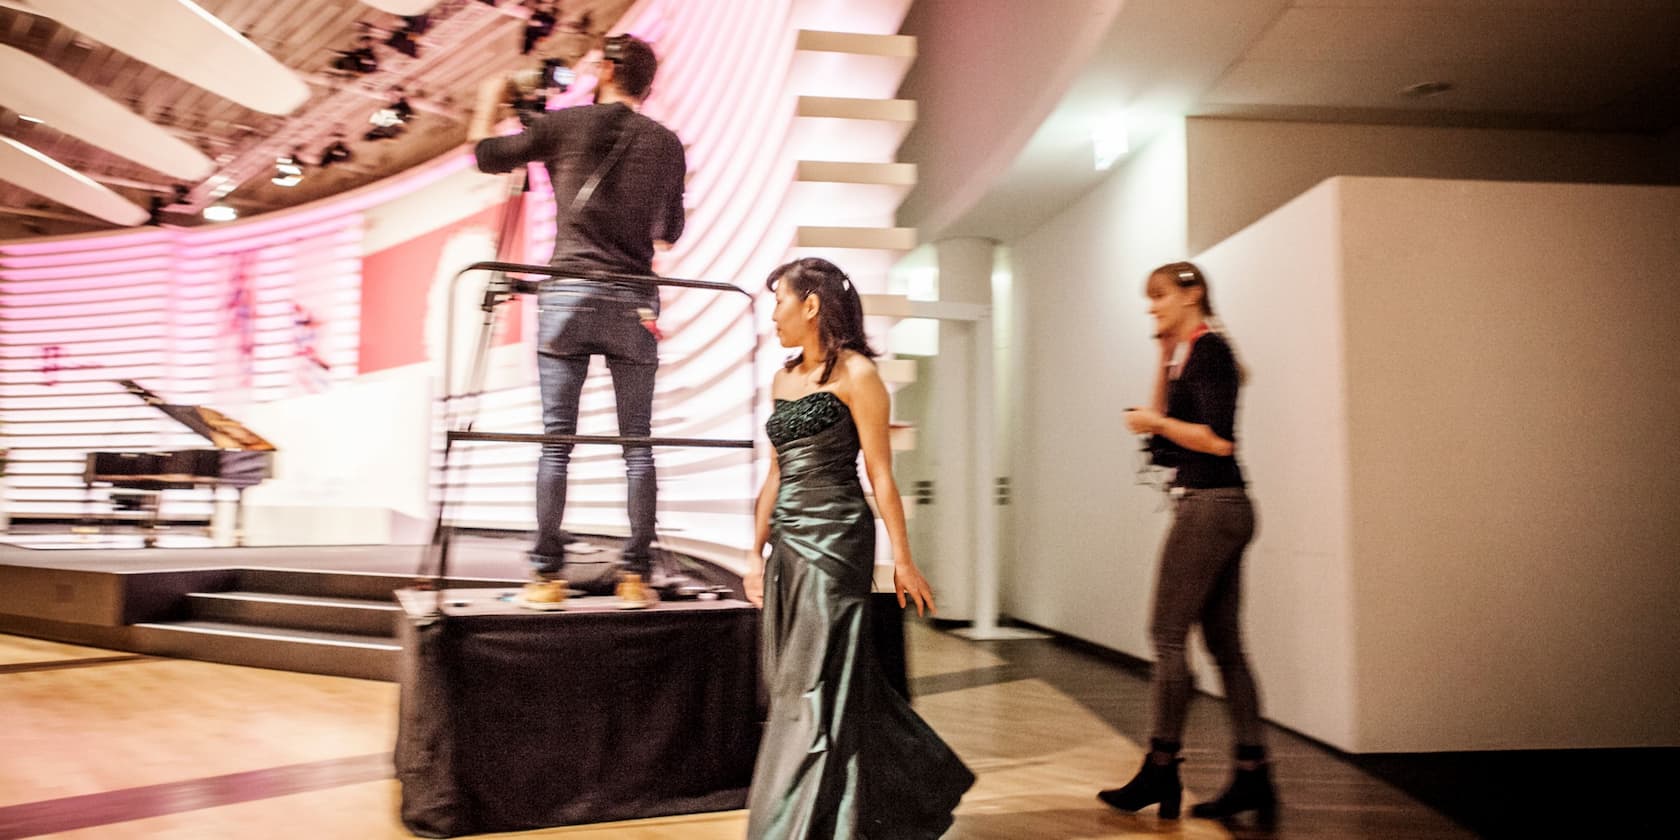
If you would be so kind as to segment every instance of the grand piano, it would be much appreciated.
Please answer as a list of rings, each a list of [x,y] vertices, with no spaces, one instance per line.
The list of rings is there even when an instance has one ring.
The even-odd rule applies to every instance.
[[[88,452],[83,481],[89,489],[97,485],[113,487],[113,505],[119,509],[142,511],[143,542],[148,547],[156,545],[160,496],[163,491],[207,487],[215,491],[227,486],[236,490],[234,544],[243,544],[243,490],[272,476],[274,445],[234,420],[207,406],[169,404],[155,393],[131,380],[118,380],[127,391],[205,438],[216,448],[153,452]]]

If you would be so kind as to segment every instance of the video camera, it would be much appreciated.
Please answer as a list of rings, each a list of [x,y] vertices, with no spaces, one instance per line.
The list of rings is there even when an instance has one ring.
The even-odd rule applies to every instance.
[[[517,73],[513,78],[514,99],[512,105],[522,125],[528,127],[531,122],[545,111],[548,98],[552,95],[566,92],[576,79],[576,72],[560,58],[545,58],[538,68]]]

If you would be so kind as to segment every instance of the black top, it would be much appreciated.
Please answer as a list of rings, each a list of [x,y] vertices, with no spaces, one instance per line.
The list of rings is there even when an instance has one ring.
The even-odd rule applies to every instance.
[[[849,408],[833,391],[819,390],[794,400],[776,399],[771,415],[766,423],[766,433],[772,444],[779,447],[788,442],[810,436],[826,430],[849,416]]]
[[[556,243],[550,266],[575,270],[650,274],[654,240],[675,242],[683,232],[686,164],[683,146],[675,134],[661,124],[618,103],[567,108],[540,116],[521,134],[483,139],[474,149],[479,170],[489,173],[507,172],[528,162],[542,162],[548,171],[556,201]],[[584,205],[574,214],[572,205],[581,188],[601,166],[622,136],[626,145]]]
[[[1207,425],[1217,437],[1236,443],[1234,428],[1239,382],[1236,361],[1228,343],[1218,334],[1209,332],[1196,339],[1178,377],[1167,382],[1167,416],[1184,422]],[[1186,449],[1158,434],[1151,443],[1154,448],[1170,454],[1179,466],[1173,484],[1189,488],[1241,487],[1245,484],[1241,469],[1234,456],[1217,456]]]

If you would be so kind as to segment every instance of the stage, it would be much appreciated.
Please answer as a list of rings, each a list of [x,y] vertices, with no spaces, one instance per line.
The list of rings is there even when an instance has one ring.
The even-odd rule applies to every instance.
[[[407,545],[260,547],[82,547],[137,542],[139,538],[48,534],[7,535],[53,548],[32,548],[0,543],[0,632],[131,652],[369,679],[395,680],[400,644],[397,639],[402,613],[392,594],[415,583],[427,546]],[[447,586],[511,590],[525,583],[527,534],[503,536],[459,535],[452,541]],[[739,578],[728,570],[689,555],[661,551],[666,568],[712,585],[738,590]],[[592,559],[616,557],[617,539],[588,537],[601,551],[585,556]]]

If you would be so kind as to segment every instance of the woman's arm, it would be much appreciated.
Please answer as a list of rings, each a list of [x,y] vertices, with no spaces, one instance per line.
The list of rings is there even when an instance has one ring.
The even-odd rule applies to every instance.
[[[780,482],[778,460],[773,448],[770,454],[769,468],[756,500],[754,511],[755,528],[752,555],[762,563],[763,548],[769,540],[770,518],[778,491]]]
[[[768,471],[754,506],[754,535],[753,546],[747,558],[748,566],[747,574],[743,578],[743,588],[748,601],[756,606],[763,606],[763,589],[764,547],[769,540],[771,515],[780,484],[779,465],[774,449],[772,449]]]
[[[1217,435],[1209,425],[1192,423],[1155,414],[1148,428],[1148,433],[1160,435],[1189,450],[1219,456],[1231,456],[1234,451],[1234,443]]]
[[[1228,431],[1233,428],[1238,386],[1238,376],[1234,361],[1223,344],[1215,345],[1210,342],[1206,351],[1211,354],[1194,381],[1184,380],[1180,383],[1189,389],[1189,397],[1196,406],[1197,416],[1209,418],[1211,423],[1194,423],[1165,416],[1166,363],[1161,366],[1156,393],[1157,405],[1151,408],[1127,410],[1125,423],[1134,433],[1160,435],[1188,450],[1219,456],[1230,456],[1235,452],[1232,438],[1220,434],[1216,429]],[[1163,343],[1163,359],[1170,359],[1171,351]]]
[[[900,606],[905,606],[908,600],[915,603],[918,614],[937,614],[931,589],[911,558],[902,500],[893,475],[889,428],[890,398],[873,362],[862,356],[852,356],[847,361],[848,375],[849,407],[858,432],[867,475],[874,495],[878,513],[886,527],[893,557],[895,585]]]

